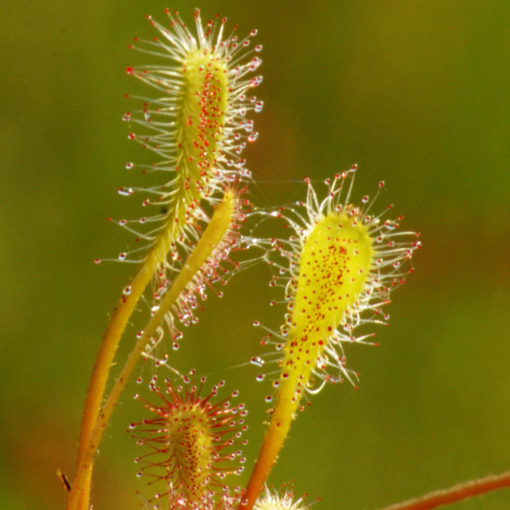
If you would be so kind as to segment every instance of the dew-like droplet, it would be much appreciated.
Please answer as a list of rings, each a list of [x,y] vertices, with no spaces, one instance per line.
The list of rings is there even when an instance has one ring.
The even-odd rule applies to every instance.
[[[250,120],[245,121],[242,126],[243,126],[244,130],[249,133],[253,131],[254,124],[252,119],[248,119]]]
[[[265,374],[258,374],[256,377],[256,381],[258,382],[262,382],[265,378]]]
[[[249,85],[251,87],[255,87],[259,86],[262,82],[263,81],[263,77],[259,75],[251,79]]]
[[[256,113],[260,113],[263,110],[264,102],[260,100],[255,103],[254,110]]]
[[[253,132],[255,133],[251,133],[247,138],[247,141],[251,143],[255,142],[257,139],[259,135],[259,133],[257,132]]]
[[[262,60],[258,57],[254,57],[250,62],[249,67],[250,71],[254,71],[262,64]]]
[[[131,286],[126,286],[123,291],[123,294],[126,295],[130,295],[132,290]]]
[[[123,196],[129,196],[133,194],[134,192],[134,190],[132,188],[128,187],[121,187],[118,189],[118,193]]]
[[[262,358],[258,356],[253,356],[255,357],[250,358],[250,363],[256,366],[260,367],[264,366],[265,362]]]
[[[127,256],[127,253],[125,252],[121,252],[120,254],[119,252],[118,258],[121,262],[122,261],[126,260]]]
[[[133,168],[134,167],[134,163],[132,162],[128,162],[125,164],[125,168],[129,170]]]

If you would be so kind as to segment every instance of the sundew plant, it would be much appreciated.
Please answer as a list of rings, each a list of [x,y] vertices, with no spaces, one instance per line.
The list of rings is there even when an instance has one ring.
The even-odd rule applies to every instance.
[[[132,111],[125,114],[129,139],[143,146],[148,153],[147,162],[127,162],[126,169],[148,175],[146,187],[121,187],[118,194],[141,197],[137,218],[112,220],[135,236],[135,249],[119,253],[118,260],[133,263],[134,274],[123,288],[100,345],[86,397],[81,426],[76,472],[72,480],[59,473],[69,494],[67,510],[89,510],[94,461],[104,433],[121,394],[141,359],[151,359],[155,368],[151,381],[134,396],[146,412],[145,419],[129,424],[129,433],[139,446],[135,474],[150,485],[152,495],[139,503],[146,509],[295,510],[310,508],[305,497],[295,497],[290,485],[277,492],[271,488],[270,474],[294,421],[319,392],[348,391],[359,384],[359,376],[346,357],[346,345],[376,345],[376,328],[388,324],[392,294],[413,270],[412,257],[420,245],[419,234],[400,226],[403,218],[394,214],[392,205],[381,208],[379,194],[385,182],[374,184],[374,194],[354,200],[356,166],[328,175],[318,185],[305,177],[306,194],[292,206],[262,208],[248,198],[254,181],[242,153],[247,144],[256,142],[255,117],[264,105],[253,93],[260,83],[261,45],[256,42],[257,29],[244,33],[220,16],[204,23],[197,8],[194,13],[194,26],[189,27],[178,14],[166,9],[164,22],[147,17],[154,32],[151,39],[135,39],[131,48],[146,55],[148,65],[126,68],[127,73],[143,83],[144,96],[131,96]],[[268,423],[257,459],[247,459],[242,452],[249,435],[246,422],[247,409],[227,380],[211,385],[192,367],[175,366],[172,355],[185,339],[184,328],[195,323],[206,299],[223,294],[221,289],[247,265],[270,265],[276,302],[284,303],[280,329],[274,330],[260,323],[262,348],[254,347],[250,363],[263,368],[257,379],[272,378],[273,393],[268,396]],[[432,508],[510,484],[509,474],[462,484],[391,508]],[[127,326],[135,309],[145,315],[145,326],[132,338]],[[133,346],[126,360],[117,358],[117,349],[121,341]],[[258,232],[265,223],[282,233],[269,239]],[[239,473],[250,471],[247,486],[240,483]],[[94,508],[101,509],[101,501],[94,501]]]

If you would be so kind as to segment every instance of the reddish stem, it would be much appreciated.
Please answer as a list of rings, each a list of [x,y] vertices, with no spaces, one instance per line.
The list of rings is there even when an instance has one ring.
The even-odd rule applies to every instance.
[[[464,482],[449,488],[433,492],[418,498],[413,499],[400,503],[391,505],[380,510],[425,510],[439,507],[440,506],[450,504],[495,490],[510,487],[510,471],[497,475],[490,475],[484,478]]]

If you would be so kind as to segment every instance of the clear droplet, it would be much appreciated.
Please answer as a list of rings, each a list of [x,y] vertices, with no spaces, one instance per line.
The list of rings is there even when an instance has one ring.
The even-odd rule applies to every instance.
[[[261,65],[262,61],[259,57],[255,57],[250,61],[249,68],[252,71],[254,71]]]
[[[118,193],[123,196],[129,196],[133,194],[134,192],[135,191],[131,188],[128,188],[122,187],[118,189]]]
[[[265,362],[264,361],[261,357],[257,356],[255,356],[250,359],[250,363],[256,366],[260,367],[264,366]]]
[[[255,87],[259,86],[262,82],[263,81],[263,77],[262,76],[258,76],[251,79],[250,82],[249,86],[251,87]]]

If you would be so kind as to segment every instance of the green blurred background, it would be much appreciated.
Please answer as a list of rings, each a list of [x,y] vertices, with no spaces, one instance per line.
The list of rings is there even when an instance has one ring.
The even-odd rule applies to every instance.
[[[323,498],[314,508],[369,510],[471,478],[510,469],[509,279],[510,217],[510,4],[507,0],[477,1],[306,1],[282,2],[262,1],[205,1],[200,5],[205,19],[220,12],[239,25],[242,34],[257,26],[263,50],[264,83],[257,91],[266,108],[255,120],[260,139],[245,154],[258,184],[252,186],[252,200],[264,206],[294,201],[302,195],[304,175],[320,180],[357,162],[356,197],[373,192],[381,178],[388,184],[378,203],[381,208],[393,201],[407,228],[421,231],[424,249],[415,256],[416,273],[393,297],[391,327],[377,330],[381,348],[352,348],[349,363],[362,374],[359,392],[346,385],[326,388],[298,418],[270,479],[274,487],[293,479],[297,493]],[[124,72],[125,66],[151,60],[126,49],[134,35],[149,38],[155,34],[143,17],[148,13],[163,21],[163,7],[178,8],[189,22],[196,2],[153,0],[67,2],[22,0],[0,5],[2,65],[0,123],[1,342],[0,509],[64,509],[66,496],[54,473],[58,465],[72,477],[81,410],[90,371],[107,318],[134,267],[123,264],[93,265],[96,256],[113,256],[134,244],[131,236],[103,220],[107,217],[141,216],[140,198],[119,198],[116,188],[133,183],[134,176],[123,169],[126,160],[144,161],[145,154],[128,141],[121,115],[134,107],[124,93],[149,93]],[[261,331],[250,326],[254,319],[277,329],[283,311],[268,307],[268,300],[279,297],[266,285],[270,275],[265,267],[247,270],[230,283],[222,300],[210,298],[197,326],[190,328],[175,362],[183,369],[195,367],[212,382],[225,377],[229,389],[239,388],[249,410],[248,469],[252,464],[263,435],[268,385],[253,382],[257,369],[237,366],[262,349],[258,344]],[[133,402],[134,383],[125,395],[106,434],[97,463],[93,501],[96,509],[128,510],[140,506],[134,492],[144,486],[135,476],[134,456],[140,453],[124,429],[143,414],[139,403]],[[509,489],[454,506],[460,509],[510,509]]]

